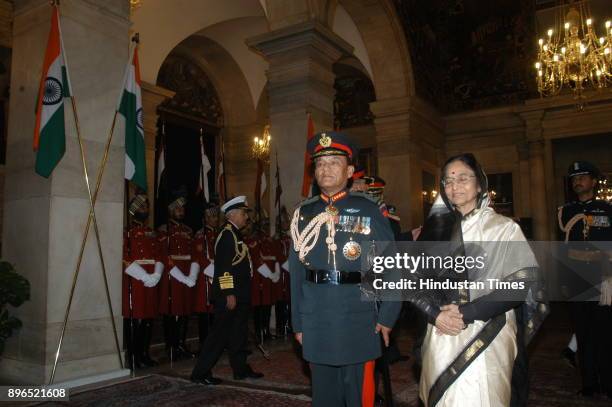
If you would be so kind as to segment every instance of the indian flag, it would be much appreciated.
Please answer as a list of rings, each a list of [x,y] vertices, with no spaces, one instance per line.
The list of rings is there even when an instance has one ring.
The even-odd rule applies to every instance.
[[[141,92],[141,80],[139,70],[138,51],[135,45],[126,71],[123,90],[119,105],[118,111],[125,119],[125,178],[133,182],[146,192],[147,188],[146,171],[145,146],[143,123],[143,114]]]
[[[63,42],[61,36],[58,7],[54,7],[52,17],[50,30],[36,105],[36,118],[33,145],[36,155],[35,170],[39,175],[48,178],[65,153],[66,142],[65,137],[64,102],[64,98],[71,96],[71,88],[68,73],[65,62]]]

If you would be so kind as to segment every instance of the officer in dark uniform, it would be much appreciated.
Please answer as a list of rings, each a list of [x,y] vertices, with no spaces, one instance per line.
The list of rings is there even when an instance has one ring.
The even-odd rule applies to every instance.
[[[570,167],[568,172],[572,188],[578,199],[559,208],[558,219],[561,237],[567,244],[567,256],[573,279],[569,286],[572,291],[569,296],[574,298],[573,309],[578,347],[578,357],[582,380],[581,394],[587,398],[601,391],[612,399],[612,311],[610,305],[610,287],[606,287],[612,254],[608,246],[594,245],[584,242],[612,242],[612,203],[595,199],[595,194],[599,172],[593,164],[583,161],[575,161]]]
[[[245,196],[239,196],[227,202],[220,208],[226,218],[226,222],[219,233],[215,246],[215,268],[214,273],[212,299],[214,306],[214,321],[212,329],[205,341],[197,362],[191,374],[191,380],[202,384],[211,385],[221,384],[221,380],[212,376],[211,370],[227,345],[229,353],[230,364],[233,371],[235,380],[242,380],[248,378],[262,378],[263,374],[253,371],[246,361],[248,352],[247,347],[248,323],[251,287],[252,266],[247,245],[243,242],[240,230],[248,223],[248,205]]]
[[[370,268],[362,257],[368,258],[373,248],[377,250],[394,238],[388,222],[381,213],[377,203],[362,193],[348,191],[347,185],[354,172],[353,161],[358,151],[347,135],[336,132],[318,133],[308,144],[308,151],[314,163],[316,181],[322,193],[303,202],[294,213],[291,228],[293,242],[290,259],[292,322],[296,338],[303,347],[303,357],[311,364],[313,406],[372,406],[374,402],[374,362],[381,354],[380,332],[386,343],[399,312],[401,302],[382,302],[378,308],[376,301],[362,300],[362,274],[369,274]]]

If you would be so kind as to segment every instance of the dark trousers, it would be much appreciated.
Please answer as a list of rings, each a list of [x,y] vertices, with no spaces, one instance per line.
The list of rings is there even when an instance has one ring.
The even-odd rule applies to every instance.
[[[212,313],[198,313],[198,327],[199,341],[200,351],[203,347],[203,345],[208,334],[212,327],[214,318]]]
[[[191,376],[194,379],[200,379],[211,375],[211,370],[216,363],[226,347],[228,348],[230,364],[234,374],[244,374],[247,369],[246,359],[247,355],[249,304],[237,304],[236,308],[231,311],[220,307],[215,309],[214,320],[212,328],[207,337],[201,350],[197,361]]]
[[[578,346],[578,359],[583,388],[589,388],[596,391],[612,392],[612,306],[601,306],[596,302],[575,302],[573,307],[575,330]]]
[[[312,407],[357,407],[362,406],[362,399],[364,376],[364,363],[341,366],[330,366],[310,363],[312,386]],[[363,406],[364,407],[373,407],[371,406]]]
[[[511,382],[511,398],[510,407],[523,407],[527,406],[529,391],[528,360],[527,352],[525,342],[525,316],[524,311],[525,305],[522,305],[514,309],[516,317],[517,329],[517,354],[513,368]]]
[[[282,336],[286,335],[291,329],[290,320],[289,303],[286,301],[277,301],[275,305],[276,327],[277,335]]]

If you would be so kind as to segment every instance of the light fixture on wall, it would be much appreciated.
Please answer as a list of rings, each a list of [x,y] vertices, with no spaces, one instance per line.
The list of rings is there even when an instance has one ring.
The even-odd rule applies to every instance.
[[[133,11],[138,8],[142,5],[142,0],[130,0],[130,11]]]
[[[434,190],[428,191],[422,191],[422,195],[423,201],[429,204],[433,204],[438,194],[438,191]]]
[[[253,141],[252,150],[251,152],[254,159],[265,161],[268,161],[269,157],[270,143],[271,139],[270,130],[270,126],[266,125],[264,129],[263,133],[261,137],[255,137]]]
[[[597,36],[595,26],[596,21],[591,15],[588,2],[581,2],[576,5],[564,6],[560,4],[557,8],[558,14],[555,19],[557,25],[547,30],[546,37],[538,39],[538,57],[534,65],[538,91],[542,97],[558,95],[563,89],[571,89],[577,102],[577,107],[583,108],[584,90],[605,88],[612,80],[612,24],[609,20],[604,23],[605,33],[601,38]]]
[[[608,183],[606,178],[599,180],[598,190],[597,194],[596,199],[600,200],[604,200],[612,203],[612,183]]]

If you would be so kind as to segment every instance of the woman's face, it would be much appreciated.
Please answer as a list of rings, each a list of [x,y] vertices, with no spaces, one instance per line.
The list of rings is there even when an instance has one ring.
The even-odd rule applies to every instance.
[[[447,165],[443,181],[446,194],[450,202],[460,210],[464,215],[476,207],[478,194],[482,191],[477,182],[476,176],[473,170],[461,161],[454,161]]]

